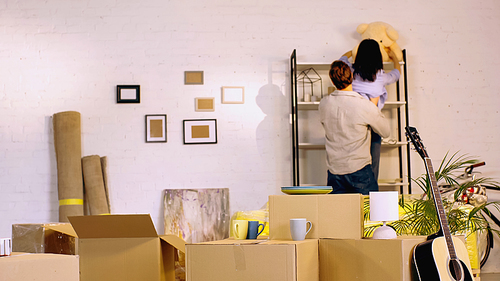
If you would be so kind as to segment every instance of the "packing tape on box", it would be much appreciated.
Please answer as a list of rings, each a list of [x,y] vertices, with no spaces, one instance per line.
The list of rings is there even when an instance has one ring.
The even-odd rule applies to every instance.
[[[242,246],[238,244],[235,244],[233,247],[234,258],[235,262],[235,270],[237,271],[241,271],[246,270],[246,263],[244,251]]]
[[[12,247],[11,239],[9,238],[0,238],[0,256],[9,256],[11,253],[11,245]]]
[[[63,199],[59,200],[59,206],[68,205],[83,205],[83,199]]]

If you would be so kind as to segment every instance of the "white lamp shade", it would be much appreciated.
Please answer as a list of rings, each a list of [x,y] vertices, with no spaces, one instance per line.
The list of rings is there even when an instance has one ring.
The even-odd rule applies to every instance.
[[[398,195],[398,191],[385,191],[381,192],[369,192],[370,206],[370,221],[391,221],[398,220],[399,218]]]

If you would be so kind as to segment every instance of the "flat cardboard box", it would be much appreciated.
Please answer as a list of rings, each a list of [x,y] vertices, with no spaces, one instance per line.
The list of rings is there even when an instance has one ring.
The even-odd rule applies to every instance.
[[[188,281],[216,281],[227,280],[250,281],[319,281],[318,239],[307,239],[303,241],[254,240],[241,240],[227,239],[225,240],[186,245],[186,275]]]
[[[392,281],[411,281],[411,257],[414,246],[427,240],[427,236],[400,236],[396,239],[320,239],[319,253],[320,255],[320,281],[350,281],[354,280],[365,281],[377,280]]]
[[[74,255],[46,254],[40,253],[36,254],[32,253],[12,253],[10,256],[0,257],[0,281],[25,281],[29,280],[46,281],[79,281],[79,257]]]
[[[33,223],[29,224],[12,224],[12,250],[15,252],[38,253],[45,253],[68,254],[73,255],[77,253],[75,237],[74,237],[52,230],[51,226],[63,227],[66,226],[71,227],[69,223]]]
[[[99,215],[97,216],[83,216],[69,217],[72,228],[64,227],[53,227],[52,229],[74,236],[78,238],[78,253],[80,257],[80,281],[139,280],[152,280],[171,281],[175,280],[175,259],[177,251],[185,252],[185,242],[179,237],[172,235],[158,235],[149,215]]]
[[[311,231],[307,234],[306,238],[331,238],[354,239],[361,239],[363,236],[364,218],[363,207],[364,197],[360,194],[328,194],[324,195],[270,195],[269,200],[269,236],[271,240],[292,240],[289,227],[289,220],[292,218],[305,218],[313,223]]]

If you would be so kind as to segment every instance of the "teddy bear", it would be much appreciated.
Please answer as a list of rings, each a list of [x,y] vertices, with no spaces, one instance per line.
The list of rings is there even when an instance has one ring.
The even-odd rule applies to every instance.
[[[379,43],[383,61],[391,61],[391,60],[388,54],[392,51],[400,62],[403,60],[403,56],[402,51],[396,41],[399,37],[398,32],[390,25],[386,23],[382,22],[373,22],[368,24],[364,23],[359,25],[356,30],[360,35],[361,33],[362,40],[367,39],[373,39]],[[359,44],[353,48],[352,53],[353,58],[355,58]]]

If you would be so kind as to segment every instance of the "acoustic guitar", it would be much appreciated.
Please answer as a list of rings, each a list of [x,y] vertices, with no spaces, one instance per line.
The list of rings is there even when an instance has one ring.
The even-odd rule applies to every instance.
[[[437,212],[440,225],[440,229],[436,234],[430,235],[426,241],[419,244],[414,247],[412,255],[412,264],[415,272],[415,276],[421,281],[470,281],[474,280],[470,267],[470,261],[468,256],[468,252],[463,242],[458,237],[452,237],[449,229],[446,214],[442,202],[441,196],[432,166],[432,162],[425,149],[416,128],[406,126],[406,135],[424,161],[427,174],[430,180],[432,195]]]

